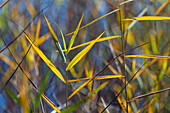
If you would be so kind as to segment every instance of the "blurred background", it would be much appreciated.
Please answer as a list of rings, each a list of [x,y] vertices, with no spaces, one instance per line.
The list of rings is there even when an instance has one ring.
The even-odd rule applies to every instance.
[[[124,36],[124,50],[126,51],[146,42],[151,41],[153,42],[151,43],[136,49],[126,54],[136,55],[141,54],[152,55],[169,56],[170,52],[169,44],[170,40],[170,21],[140,21],[132,25],[131,22],[125,22],[120,29],[122,19],[140,16],[164,16],[169,17],[170,13],[169,0],[134,0],[119,6],[119,4],[124,2],[127,0],[10,0],[4,7],[0,9],[0,49],[5,48],[5,43],[8,44],[19,35],[26,26],[31,22],[30,26],[25,31],[38,48],[47,56],[66,79],[66,74],[69,80],[83,78],[91,77],[99,72],[108,62],[121,53],[122,49],[122,42],[121,38],[118,38],[97,43],[93,47],[83,59],[79,63],[75,65],[73,69],[67,72],[65,71],[66,65],[58,53],[44,18],[43,13],[45,14],[53,29],[56,34],[63,49],[64,49],[60,28],[65,36],[67,47],[72,36],[67,34],[75,30],[80,20],[83,13],[84,13],[84,17],[81,26],[83,26],[100,17],[118,8],[122,11],[113,13],[103,18],[87,27],[80,30],[76,38],[73,46],[74,46],[96,39],[104,30],[109,29],[102,37],[113,36]],[[0,95],[0,112],[3,113],[37,112],[50,112],[54,110],[46,101],[42,99],[37,104],[35,104],[38,98],[38,93],[30,83],[21,70],[18,68],[14,75]],[[65,109],[64,105],[66,100],[66,85],[53,73],[32,47],[21,65],[24,71],[39,89],[44,84],[44,93],[55,105],[61,109]],[[127,90],[128,100],[140,95],[163,89],[170,87],[170,79],[164,75],[170,74],[169,60],[165,59],[149,59],[149,63],[136,75],[137,77],[128,85]],[[110,83],[105,87],[92,98],[93,101],[88,101],[80,106],[76,110],[76,112],[100,112],[104,107],[104,102],[107,106],[120,91],[124,85],[125,81],[121,78],[114,78],[116,79],[100,80],[95,80],[92,84],[85,87],[76,95],[67,102],[71,105],[85,97],[93,90],[106,81]],[[22,32],[22,35],[6,49],[0,53],[0,73],[1,89],[17,67],[15,60],[20,63],[29,48],[30,44]],[[129,103],[129,112],[170,112],[170,95],[168,91],[162,93],[146,97]],[[127,58],[125,60],[125,68],[127,82],[131,78],[146,59],[140,58]],[[111,64],[109,68],[105,69],[100,76],[122,74],[123,62],[122,57],[121,57]],[[125,112],[122,106],[125,106],[125,92],[123,92],[119,100],[117,100],[107,109],[111,112]],[[78,53],[87,46],[84,46],[71,51],[67,56],[67,62],[71,61]],[[71,82],[72,88],[68,87],[68,95],[72,94],[72,89],[76,89],[85,81]],[[35,15],[43,9],[45,10],[37,16]],[[6,0],[1,0],[0,5],[6,2]],[[30,21],[36,16],[35,21]],[[9,19],[13,21],[12,23]]]

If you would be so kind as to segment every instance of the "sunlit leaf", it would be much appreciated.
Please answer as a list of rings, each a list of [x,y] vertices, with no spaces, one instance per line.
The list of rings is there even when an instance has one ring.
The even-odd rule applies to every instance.
[[[43,14],[47,24],[52,37],[57,49],[58,49],[60,55],[65,63],[66,63],[66,59],[61,47],[61,46],[57,37],[51,26],[46,17],[45,14]]]
[[[122,78],[124,76],[120,75],[111,75],[109,76],[102,76],[94,78],[94,80],[108,79],[117,78]],[[86,81],[92,78],[80,78],[82,79],[69,80],[67,81],[70,82],[75,82],[82,81]]]
[[[66,51],[67,47],[66,49],[66,43],[65,38],[62,31],[60,27],[59,26],[60,31],[63,41],[64,48]]]
[[[105,17],[118,11],[119,11],[119,9],[115,9],[117,10],[114,10],[98,18],[87,24],[83,26],[78,30],[80,30],[98,21]],[[67,36],[68,36],[74,33],[75,31],[72,32],[66,35]]]
[[[160,59],[170,59],[170,56],[164,56],[150,55],[125,55],[125,57],[134,57],[147,58]]]
[[[170,17],[154,16],[144,16],[140,17],[135,17],[124,19],[122,20],[126,21],[130,21],[137,20],[141,21],[150,20],[170,20]]]
[[[98,40],[97,41],[97,42],[101,42],[107,40],[117,38],[121,37],[119,36],[111,36],[109,37],[105,37],[101,38]],[[70,50],[73,50],[78,48],[81,47],[85,46],[93,42],[94,40],[87,42],[84,43],[71,48]],[[68,50],[63,50],[63,52],[67,51]],[[56,52],[58,52],[57,50]]]
[[[69,52],[72,46],[77,35],[81,24],[82,22],[83,16],[84,18],[84,13],[83,13],[78,25],[69,43],[68,50],[67,48],[66,54],[66,56]]]
[[[40,32],[41,21],[41,18],[39,18],[38,21],[37,26],[35,39],[37,41],[34,43],[38,43],[39,39],[38,41]]]
[[[97,41],[106,31],[104,31],[100,36],[96,38],[93,42],[80,52],[78,53],[68,65],[66,69],[67,72],[70,68],[71,68],[84,57],[84,56],[92,47]]]
[[[26,34],[25,35],[27,39],[31,44],[32,46],[39,55],[44,61],[53,72],[65,83],[66,83],[63,77],[56,67],[52,64],[52,63],[43,53],[38,47],[36,47]]]

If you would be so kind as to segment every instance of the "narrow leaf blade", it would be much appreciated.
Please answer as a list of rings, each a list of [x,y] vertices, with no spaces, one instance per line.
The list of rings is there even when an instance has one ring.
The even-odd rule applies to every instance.
[[[52,64],[52,63],[43,53],[38,47],[36,47],[26,34],[25,35],[27,39],[35,50],[44,61],[53,72],[65,83],[66,83],[63,77],[56,67]]]
[[[48,20],[45,15],[46,14],[43,14],[47,24],[52,37],[57,49],[58,49],[60,55],[65,63],[66,63],[66,59],[61,47],[61,46],[57,37],[50,24]]]
[[[115,9],[117,10],[114,10],[98,18],[87,24],[81,27],[80,30],[98,21],[105,17],[110,15],[118,11],[119,11],[119,9]],[[74,33],[75,31],[72,32],[66,35],[67,36],[68,36]]]
[[[97,41],[98,39],[99,41],[99,38],[107,31],[105,31],[98,37],[89,45],[79,53],[78,53],[68,65],[66,69],[67,72],[70,68],[71,68],[78,62],[84,57],[82,56],[86,56],[85,55],[92,47]]]
[[[120,75],[112,75],[108,76],[102,76],[94,78],[94,80],[98,80],[107,79],[118,78],[122,78],[124,76]],[[90,78],[80,78],[82,79],[69,80],[67,81],[69,82],[73,82],[84,81],[92,79]]]
[[[120,36],[111,36],[109,37],[105,37],[101,38],[96,42],[101,42],[106,40],[122,37]],[[71,48],[70,50],[73,50],[78,48],[81,47],[88,45],[94,41],[94,40],[90,41],[84,43]],[[64,52],[68,50],[66,49],[64,50],[62,51]],[[58,51],[59,50],[55,51],[58,52]]]
[[[125,55],[125,57],[134,57],[147,58],[160,59],[170,59],[170,56],[164,56],[150,55]]]
[[[82,22],[83,16],[84,18],[84,13],[83,13],[78,25],[71,39],[67,50],[66,55],[68,54],[74,42],[76,36],[77,36],[80,26]]]
[[[170,17],[154,16],[142,16],[140,17],[135,17],[124,19],[122,20],[126,21],[130,21],[137,20],[141,21],[150,20],[155,20],[153,21],[160,20],[170,20]]]

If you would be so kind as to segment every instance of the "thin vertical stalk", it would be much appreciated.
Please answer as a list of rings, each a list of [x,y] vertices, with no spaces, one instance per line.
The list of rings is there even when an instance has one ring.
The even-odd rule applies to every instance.
[[[65,71],[66,79],[66,108],[68,108],[68,99],[67,101],[68,95],[68,80],[67,71]],[[67,65],[66,64],[66,66],[67,66]]]
[[[124,41],[124,29],[123,28],[124,24],[122,20],[120,19],[122,19],[121,12],[120,4],[120,0],[119,1],[119,16],[120,22],[119,20],[120,24],[119,22],[120,26],[121,38],[121,50],[123,54],[122,53],[123,65],[122,72],[122,76],[123,76],[125,77],[121,79],[123,80],[124,78],[125,84],[126,86],[126,82],[127,76],[125,74],[125,59],[124,55],[125,57],[124,48],[124,44],[125,46]],[[125,95],[126,105],[126,109],[127,113],[128,113],[128,103],[127,94],[127,90],[125,86]]]

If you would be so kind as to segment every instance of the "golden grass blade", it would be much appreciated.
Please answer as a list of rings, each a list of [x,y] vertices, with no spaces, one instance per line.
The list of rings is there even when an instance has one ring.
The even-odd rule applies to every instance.
[[[137,20],[141,21],[150,20],[156,20],[154,21],[159,20],[170,20],[170,17],[154,16],[143,16],[141,17],[135,17],[124,19],[122,20],[125,21],[130,21]]]
[[[38,42],[40,31],[41,22],[41,18],[38,19],[36,34],[35,38],[36,42],[34,43],[38,43]]]
[[[106,31],[105,31],[98,37],[89,45],[79,53],[78,53],[68,65],[66,69],[67,72],[70,68],[71,68],[84,57],[87,52],[88,52],[97,41]]]
[[[170,56],[164,56],[150,55],[125,55],[125,57],[134,57],[147,58],[160,59],[170,59]]]
[[[157,8],[157,12],[156,10],[155,15],[159,15],[159,14],[170,2],[170,0],[166,0],[158,10]]]
[[[64,49],[66,50],[67,49],[66,46],[67,48],[65,38],[62,31],[60,27],[59,26],[60,31],[63,41]]]
[[[107,40],[117,38],[121,37],[119,36],[112,36],[108,37],[101,38],[96,42],[101,42]],[[79,45],[71,48],[70,50],[73,50],[83,46],[85,46],[93,42],[94,40],[87,42]],[[68,50],[63,50],[63,52],[64,52]],[[58,52],[57,50],[56,52]]]
[[[126,110],[125,106],[123,104],[125,103],[121,102],[124,100],[121,100],[121,99],[118,95],[117,99],[120,105],[124,112],[125,113],[127,113]]]
[[[48,26],[50,32],[52,36],[52,38],[56,39],[54,40],[58,42],[58,38],[57,37],[50,24],[44,13],[43,14],[45,19]]]
[[[117,10],[114,10],[98,18],[87,24],[83,26],[78,30],[80,30],[98,21],[99,20],[100,20],[105,17],[109,15],[118,11],[119,11],[119,9],[115,9]],[[72,32],[66,35],[67,36],[68,36],[74,33],[75,31]]]
[[[39,48],[35,46],[28,36],[25,34],[25,35],[27,39],[35,50],[44,61],[53,72],[65,83],[66,83],[63,77],[56,67],[52,64],[52,63],[43,53]]]
[[[134,101],[138,99],[146,97],[152,95],[164,92],[170,90],[170,88],[166,88],[166,89],[161,90],[150,93],[142,95],[135,97],[130,100],[129,101],[129,102]]]
[[[88,84],[90,80],[87,81],[74,91],[67,99],[67,100],[74,96],[77,92],[79,92],[82,88]]]
[[[38,41],[36,41],[36,43],[37,47],[43,43],[48,39],[49,39],[51,35],[50,34],[49,32],[45,34],[38,39]]]
[[[66,56],[69,52],[74,42],[76,36],[77,36],[80,26],[82,22],[83,16],[84,18],[84,13],[83,13],[78,25],[69,43],[68,50],[67,48],[66,54]]]
[[[108,79],[117,78],[122,78],[124,76],[120,75],[111,75],[109,76],[102,76],[94,78],[94,80]],[[72,82],[85,81],[92,79],[90,78],[80,78],[82,79],[69,80],[68,81],[68,82]]]
[[[10,0],[7,0],[5,3],[0,6],[0,9],[4,7]]]
[[[43,14],[47,24],[52,37],[57,49],[58,49],[60,55],[65,63],[66,63],[66,59],[61,47],[61,46],[57,37],[50,24],[44,13]]]

